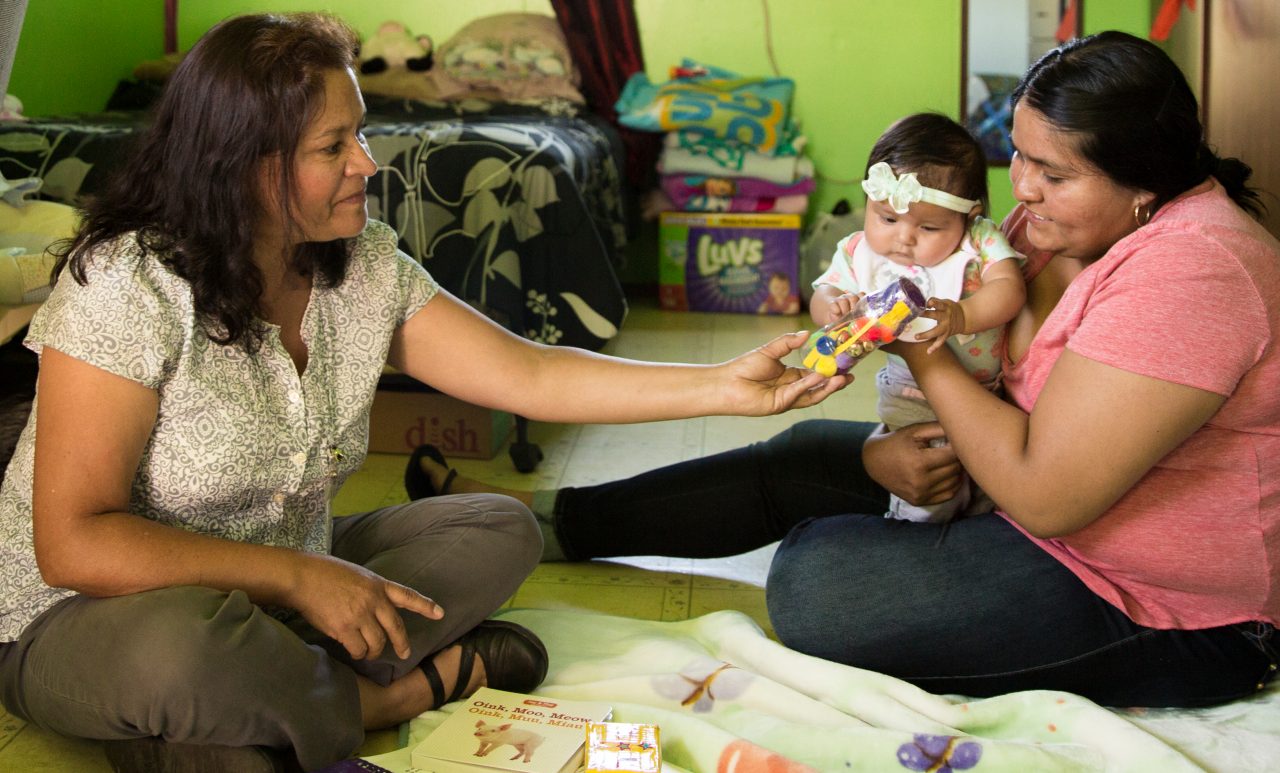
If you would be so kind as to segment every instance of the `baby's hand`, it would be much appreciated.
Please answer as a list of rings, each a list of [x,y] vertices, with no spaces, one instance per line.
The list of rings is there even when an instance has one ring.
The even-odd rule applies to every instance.
[[[837,297],[830,302],[827,311],[827,320],[825,324],[830,324],[836,322],[849,313],[864,296],[864,293],[846,293]]]
[[[965,333],[965,313],[960,303],[953,301],[935,298],[930,298],[926,309],[921,316],[935,320],[937,324],[929,330],[918,334],[916,338],[920,342],[933,341],[926,352],[932,353],[942,346],[950,336]]]

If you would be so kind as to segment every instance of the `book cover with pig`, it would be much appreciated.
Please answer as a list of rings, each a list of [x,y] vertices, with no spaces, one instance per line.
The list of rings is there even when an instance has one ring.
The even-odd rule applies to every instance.
[[[602,703],[548,698],[540,696],[507,692],[483,687],[463,703],[411,752],[412,765],[424,773],[474,773],[478,771],[525,771],[529,773],[571,773],[577,770],[583,758],[587,722],[602,722],[611,716],[611,706]]]

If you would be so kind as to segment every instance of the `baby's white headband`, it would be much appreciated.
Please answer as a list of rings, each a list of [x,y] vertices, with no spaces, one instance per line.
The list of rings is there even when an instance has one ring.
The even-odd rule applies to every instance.
[[[922,186],[918,181],[916,173],[906,173],[897,177],[887,162],[879,162],[869,167],[867,179],[860,184],[872,201],[887,201],[894,211],[899,214],[906,214],[911,203],[923,201],[967,215],[980,201],[965,199],[941,190]]]

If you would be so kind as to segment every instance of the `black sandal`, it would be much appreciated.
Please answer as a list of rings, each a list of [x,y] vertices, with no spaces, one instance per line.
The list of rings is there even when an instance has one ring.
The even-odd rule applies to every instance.
[[[447,494],[453,481],[457,475],[457,471],[449,467],[443,455],[434,445],[424,444],[415,448],[406,467],[404,478],[404,485],[410,499],[415,501],[421,499]],[[421,459],[426,456],[448,470],[446,478],[440,490],[436,490],[429,476],[422,470]]]
[[[529,693],[541,684],[546,675],[548,667],[548,654],[540,639],[530,630],[514,623],[497,620],[486,620],[454,643],[461,646],[459,670],[453,691],[446,697],[443,682],[434,664],[434,656],[426,657],[420,665],[431,687],[435,701],[433,708],[438,709],[446,704],[463,698],[471,678],[475,656],[479,656],[485,668],[487,686],[495,689],[520,693]]]

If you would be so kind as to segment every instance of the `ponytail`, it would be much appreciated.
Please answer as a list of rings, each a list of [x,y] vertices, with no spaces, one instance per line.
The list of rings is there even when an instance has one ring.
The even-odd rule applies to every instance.
[[[1198,155],[1198,166],[1204,177],[1212,176],[1221,184],[1234,202],[1256,219],[1260,219],[1266,214],[1266,207],[1263,203],[1257,190],[1246,185],[1252,174],[1252,167],[1235,157],[1221,158],[1206,144],[1202,143]]]

